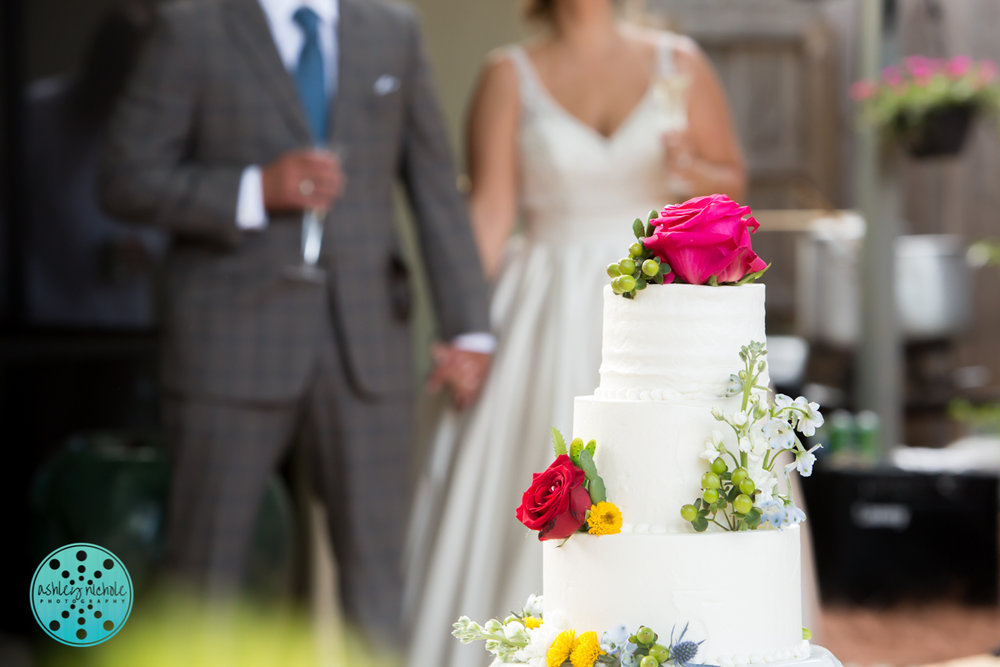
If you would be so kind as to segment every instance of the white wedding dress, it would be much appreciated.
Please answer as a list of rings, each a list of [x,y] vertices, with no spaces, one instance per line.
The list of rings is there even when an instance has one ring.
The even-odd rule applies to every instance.
[[[412,667],[467,667],[486,664],[488,657],[480,644],[464,646],[450,636],[452,623],[462,614],[480,622],[521,609],[529,593],[541,593],[541,548],[536,536],[515,519],[515,510],[534,473],[544,470],[553,459],[550,435],[553,425],[570,438],[574,396],[591,393],[598,384],[602,318],[602,289],[609,281],[605,266],[625,256],[633,238],[632,221],[670,202],[660,134],[660,118],[652,87],[612,135],[605,137],[567,112],[547,92],[523,49],[517,45],[506,52],[517,69],[521,102],[518,148],[520,234],[510,242],[492,300],[491,316],[498,343],[491,372],[477,403],[466,413],[447,413],[435,432],[427,465],[419,481],[408,555],[410,585],[407,614],[414,630],[408,653]],[[660,56],[658,70],[671,66],[669,58]],[[667,39],[660,49],[670,53]]]

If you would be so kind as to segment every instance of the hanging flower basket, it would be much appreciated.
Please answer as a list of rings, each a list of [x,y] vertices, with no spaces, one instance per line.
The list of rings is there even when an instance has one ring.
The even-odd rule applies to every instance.
[[[896,132],[902,138],[903,146],[913,158],[944,157],[956,155],[961,152],[976,114],[976,106],[969,104],[940,107],[930,110],[918,121],[907,127],[899,127]]]
[[[979,111],[995,114],[1000,111],[1000,88],[997,84],[997,67],[991,60],[975,61],[964,55],[945,60],[932,59],[920,56],[908,56],[901,65],[884,68],[880,79],[858,81],[851,87],[851,96],[859,103],[863,119],[882,130],[886,139],[898,141],[910,155],[919,158],[957,154],[962,149],[970,126]]]

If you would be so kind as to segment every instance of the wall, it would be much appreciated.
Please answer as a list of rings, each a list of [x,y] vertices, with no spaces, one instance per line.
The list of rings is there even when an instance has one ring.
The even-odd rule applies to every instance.
[[[1000,239],[1000,118],[980,117],[961,155],[957,158],[919,161],[907,160],[903,163],[904,213],[907,225],[915,233],[943,233],[959,235],[968,241],[988,238]],[[1000,3],[994,0],[906,0],[901,6],[900,49],[903,54],[919,54],[935,57],[963,55],[1000,62],[1000,43],[995,34],[1000,21]],[[968,393],[994,399],[1000,395],[1000,299],[1000,272],[993,268],[975,269],[973,281],[973,327],[960,341],[956,354],[957,365],[984,370],[969,375]]]
[[[441,103],[451,131],[454,150],[461,151],[461,137],[466,105],[482,63],[490,50],[521,38],[517,0],[411,0],[421,14],[426,47],[434,70]]]

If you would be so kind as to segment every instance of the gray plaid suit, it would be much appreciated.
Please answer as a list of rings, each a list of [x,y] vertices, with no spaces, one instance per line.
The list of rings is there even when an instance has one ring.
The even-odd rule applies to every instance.
[[[401,179],[413,210],[442,339],[464,332],[488,330],[485,289],[414,16],[407,8],[376,1],[340,0],[338,92],[331,113],[332,142],[346,149],[346,191],[327,216],[320,265],[328,272],[325,285],[289,280],[284,270],[300,261],[300,215],[274,216],[262,232],[240,231],[234,221],[240,173],[249,164],[267,164],[285,152],[310,145],[309,131],[294,86],[278,55],[257,0],[206,0],[166,5],[158,27],[119,106],[110,130],[101,184],[103,201],[117,215],[166,228],[174,238],[166,279],[163,381],[170,398],[168,414],[174,454],[174,481],[170,511],[169,550],[173,566],[212,585],[226,585],[243,570],[249,530],[266,481],[294,438],[304,436],[310,444],[319,488],[327,501],[346,610],[362,626],[398,632],[399,556],[407,505],[413,390],[407,271],[393,226],[392,186]],[[396,90],[375,90],[374,82],[386,74],[399,80]]]

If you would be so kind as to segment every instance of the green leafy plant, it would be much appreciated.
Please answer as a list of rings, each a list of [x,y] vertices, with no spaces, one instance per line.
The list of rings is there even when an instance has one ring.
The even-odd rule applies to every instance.
[[[568,455],[573,463],[583,471],[586,477],[584,485],[590,495],[592,503],[596,504],[606,500],[606,491],[603,479],[599,476],[594,460],[594,455],[596,451],[596,441],[592,440],[585,444],[581,438],[576,438],[572,440],[568,447],[563,436],[559,430],[553,427],[552,430],[553,448],[556,456]]]

